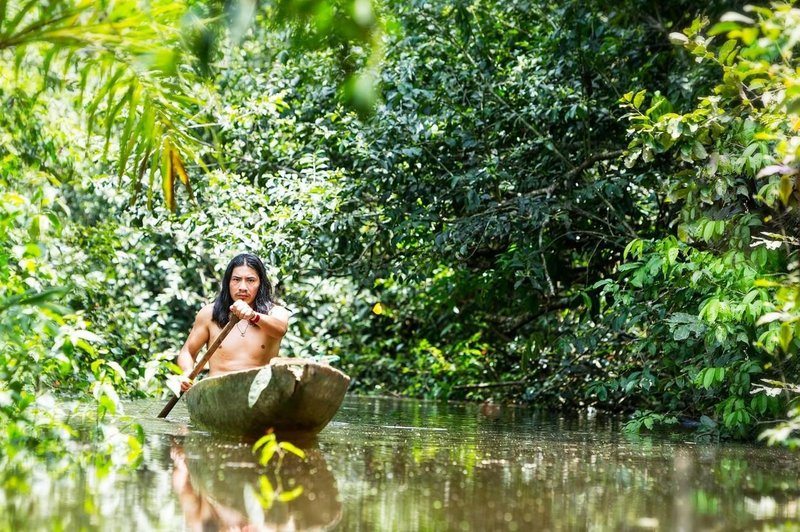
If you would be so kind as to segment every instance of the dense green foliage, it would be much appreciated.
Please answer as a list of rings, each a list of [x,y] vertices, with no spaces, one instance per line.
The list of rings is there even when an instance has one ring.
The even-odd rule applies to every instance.
[[[8,2],[0,6],[0,196],[0,424],[3,428],[0,465],[12,464],[18,448],[46,457],[74,431],[52,407],[52,392],[73,397],[95,396],[97,417],[119,409],[119,396],[157,395],[200,305],[213,297],[223,268],[234,253],[248,249],[264,257],[282,298],[295,315],[283,348],[287,356],[329,356],[354,377],[354,391],[434,398],[526,401],[549,407],[596,408],[633,414],[631,430],[679,421],[699,425],[703,435],[753,436],[758,423],[779,419],[791,411],[800,335],[797,307],[798,101],[794,33],[800,14],[789,5],[740,13],[737,2],[671,2],[664,7],[636,1],[520,2],[407,2],[380,6],[362,2],[279,2],[243,12],[214,3],[151,2],[151,11],[136,11],[136,3]],[[797,420],[769,432],[770,439],[793,442]],[[97,424],[103,442],[120,437],[105,425]],[[120,438],[136,448],[137,433]]]

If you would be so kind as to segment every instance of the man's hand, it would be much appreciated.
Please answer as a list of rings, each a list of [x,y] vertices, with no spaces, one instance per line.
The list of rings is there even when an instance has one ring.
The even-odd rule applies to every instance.
[[[187,392],[186,391],[190,388],[191,388],[193,384],[193,380],[191,380],[185,375],[184,375],[179,376],[179,377],[181,393]]]
[[[183,374],[172,374],[167,376],[165,384],[175,396],[179,396],[192,387],[193,381],[188,378],[188,373]]]
[[[246,302],[241,300],[237,300],[231,305],[230,310],[232,313],[242,320],[249,321],[255,317],[256,313]]]

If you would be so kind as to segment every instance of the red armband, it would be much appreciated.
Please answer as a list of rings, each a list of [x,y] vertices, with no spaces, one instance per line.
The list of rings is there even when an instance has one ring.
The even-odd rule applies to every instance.
[[[260,314],[256,313],[254,317],[250,320],[249,321],[250,324],[255,325],[260,321]]]

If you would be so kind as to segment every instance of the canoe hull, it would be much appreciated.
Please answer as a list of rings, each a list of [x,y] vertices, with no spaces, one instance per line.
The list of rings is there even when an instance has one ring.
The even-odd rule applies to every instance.
[[[272,429],[277,432],[288,432],[312,435],[323,429],[337,412],[345,396],[350,380],[346,374],[329,366],[304,359],[276,358],[267,366],[204,379],[188,390],[184,396],[192,421],[206,428],[223,433],[257,437]]]

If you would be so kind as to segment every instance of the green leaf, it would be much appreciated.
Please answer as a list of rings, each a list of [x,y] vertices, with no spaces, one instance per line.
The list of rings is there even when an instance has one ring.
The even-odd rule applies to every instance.
[[[164,202],[166,206],[170,211],[174,212],[176,208],[174,194],[174,174],[172,173],[171,156],[171,147],[169,139],[165,139],[161,151],[161,165],[162,189],[164,196]]]
[[[267,445],[263,450],[259,462],[261,465],[265,465],[269,463],[278,448],[278,445]]]
[[[706,242],[710,242],[713,238],[715,229],[715,225],[713,221],[709,220],[706,220],[703,230],[703,238]]]
[[[713,385],[715,377],[715,372],[714,368],[708,368],[704,370],[704,374],[702,384],[703,388],[708,389]]]
[[[690,327],[685,325],[680,327],[675,330],[674,335],[674,339],[677,341],[682,341],[688,339],[690,335]]]
[[[730,32],[738,29],[742,26],[738,23],[733,21],[728,21],[726,22],[721,22],[714,25],[708,30],[708,35],[713,36]]]
[[[790,348],[792,341],[794,337],[794,329],[791,323],[787,322],[782,322],[780,328],[779,335],[779,339],[780,345],[784,353],[789,353]]]
[[[755,299],[757,297],[761,294],[760,293],[759,291],[754,289],[748,292],[743,299],[742,302],[745,305],[750,305]]]
[[[41,305],[55,298],[61,298],[67,293],[68,289],[64,287],[55,287],[38,292],[29,291],[22,294],[10,297],[0,301],[0,313],[5,310],[14,306],[37,305]]]
[[[671,43],[679,45],[683,45],[688,43],[689,41],[688,37],[682,33],[676,32],[671,32],[668,36]]]
[[[291,443],[287,441],[283,441],[279,443],[280,447],[285,450],[294,454],[300,458],[305,460],[305,454],[303,450],[297,447]]]
[[[705,160],[708,156],[708,155],[703,145],[699,141],[695,141],[693,145],[693,155],[695,159],[700,160]]]
[[[276,439],[275,433],[268,433],[260,438],[253,446],[253,451],[256,452],[260,448],[270,442],[274,442]]]
[[[644,101],[646,94],[646,90],[642,90],[638,92],[637,92],[633,100],[633,104],[635,108],[639,109]]]
[[[718,55],[720,63],[725,63],[729,55],[733,51],[736,46],[737,42],[735,39],[728,39],[722,46],[719,51]]]
[[[782,175],[781,178],[779,188],[779,195],[780,199],[784,206],[788,206],[790,198],[794,188],[794,177],[787,175]]]
[[[701,315],[704,316],[707,321],[713,324],[717,319],[720,307],[720,302],[717,298],[712,298],[704,305],[701,311]]]
[[[107,364],[110,367],[118,374],[120,378],[124,380],[126,377],[126,373],[125,371],[120,364],[114,361],[108,361]]]
[[[137,142],[137,136],[132,134],[137,116],[138,99],[140,91],[138,84],[134,77],[131,81],[130,86],[125,98],[127,105],[127,115],[126,122],[119,140],[120,150],[118,165],[118,176],[121,177],[124,173],[129,158],[134,146]],[[141,145],[145,143],[138,143]]]
[[[32,0],[22,5],[22,6],[11,21],[7,23],[3,29],[5,35],[13,38],[14,32],[19,24],[30,10],[38,4],[40,3],[40,0]],[[4,1],[2,8],[4,12],[6,9],[6,5]]]
[[[770,312],[761,316],[757,321],[756,325],[763,325],[774,321],[788,319],[788,314],[781,312]]]
[[[673,247],[669,249],[667,253],[668,259],[669,264],[675,264],[676,261],[680,252],[679,248],[677,247]]]
[[[278,496],[278,500],[282,502],[288,502],[293,500],[300,496],[304,490],[303,485],[295,487],[293,490],[287,492],[283,492]]]

